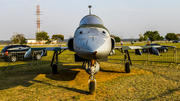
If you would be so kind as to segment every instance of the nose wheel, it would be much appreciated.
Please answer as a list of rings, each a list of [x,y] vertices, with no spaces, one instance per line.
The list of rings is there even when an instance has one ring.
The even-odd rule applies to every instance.
[[[93,95],[95,94],[96,88],[96,80],[94,76],[90,76],[89,82],[88,80],[89,86],[90,94]]]

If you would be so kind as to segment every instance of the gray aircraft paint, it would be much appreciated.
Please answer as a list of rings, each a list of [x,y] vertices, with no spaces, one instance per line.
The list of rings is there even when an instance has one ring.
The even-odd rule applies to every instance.
[[[98,17],[94,15],[87,15],[81,20],[80,25],[75,32],[74,37],[73,43],[74,49],[77,55],[85,59],[99,59],[108,56],[111,50],[111,40],[109,32],[103,25],[103,24],[102,20]],[[95,55],[94,52],[97,52]]]

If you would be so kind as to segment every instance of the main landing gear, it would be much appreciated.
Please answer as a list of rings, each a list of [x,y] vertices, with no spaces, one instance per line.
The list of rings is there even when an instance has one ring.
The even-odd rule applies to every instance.
[[[126,73],[130,73],[130,66],[132,66],[132,64],[128,50],[124,50],[124,53],[123,50],[117,49],[118,50],[124,55],[124,58],[125,70]]]
[[[130,64],[132,67],[132,64],[128,50],[125,50],[124,53],[124,57],[125,67],[125,71],[126,73],[130,73]]]

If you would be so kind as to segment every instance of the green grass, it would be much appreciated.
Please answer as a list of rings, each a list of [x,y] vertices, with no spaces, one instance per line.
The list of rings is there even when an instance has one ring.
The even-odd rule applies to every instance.
[[[52,59],[53,52],[49,51],[47,56],[43,58],[40,66],[27,67],[27,65],[17,66],[18,69],[14,69],[10,70],[0,71],[0,100],[26,100],[30,101],[35,100],[43,100],[47,101],[51,100],[53,101],[68,100],[126,100],[180,100],[180,66],[177,67],[175,66],[168,67],[168,63],[156,63],[152,65],[142,65],[142,61],[138,62],[133,60],[133,65],[131,68],[131,73],[124,73],[124,66],[122,61],[123,57],[120,52],[116,51],[116,55],[109,56],[109,61],[100,63],[101,67],[101,71],[96,75],[97,85],[96,95],[89,95],[88,84],[89,75],[85,71],[83,66],[81,62],[75,64],[73,57],[74,52],[68,51],[63,52],[59,57],[59,64],[58,69],[59,75],[51,75],[51,71],[50,62],[45,62]],[[30,61],[23,61],[24,63],[28,63]],[[5,65],[3,61],[0,64]],[[171,45],[172,43],[167,44]]]
[[[119,63],[120,62],[113,61],[113,63],[107,62],[101,62],[101,70],[96,76],[97,84],[97,88],[96,95],[89,95],[88,91],[88,80],[89,76],[82,67],[81,68],[82,63],[77,63],[66,60],[62,60],[65,62],[60,62],[58,69],[60,75],[50,75],[51,69],[49,65],[45,65],[29,67],[21,67],[16,70],[14,69],[10,71],[6,71],[0,72],[0,99],[3,100],[47,100],[57,100],[55,101],[64,100],[180,100],[180,67],[167,67],[167,65],[157,64],[153,66],[136,63],[131,68],[131,73],[128,74],[124,73],[124,68],[123,64]]]

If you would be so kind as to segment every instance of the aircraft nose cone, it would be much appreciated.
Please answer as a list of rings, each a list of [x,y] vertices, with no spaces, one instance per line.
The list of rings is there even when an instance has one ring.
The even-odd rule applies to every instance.
[[[104,45],[106,42],[106,40],[104,39],[100,39],[95,37],[94,39],[93,37],[86,40],[86,47],[84,47],[85,51],[84,52],[84,57],[87,58],[93,58],[97,59],[98,57],[98,59],[104,56],[104,51],[106,51],[106,48],[105,50],[106,46],[105,48]]]
[[[92,52],[98,51],[97,50],[98,48],[102,46],[105,42],[105,40],[94,37],[90,38],[86,40],[87,49]]]
[[[108,40],[109,39],[104,37],[98,36],[99,37],[95,36],[92,35],[87,37],[81,38],[75,38],[74,43],[74,48],[77,55],[85,59],[99,59],[104,57],[108,55],[106,54],[109,54],[110,50],[110,45],[111,47],[110,41]]]

